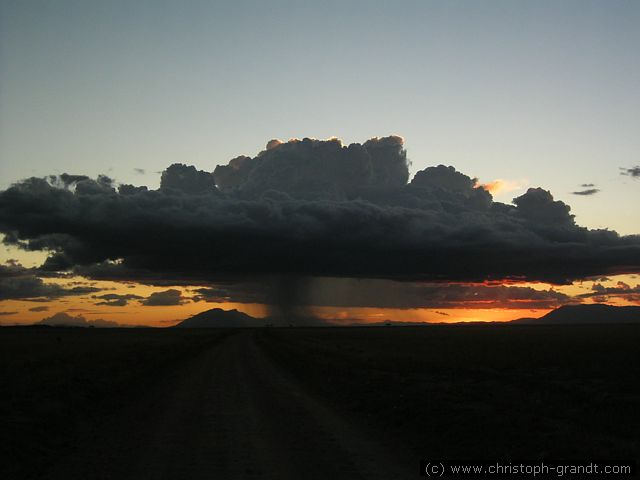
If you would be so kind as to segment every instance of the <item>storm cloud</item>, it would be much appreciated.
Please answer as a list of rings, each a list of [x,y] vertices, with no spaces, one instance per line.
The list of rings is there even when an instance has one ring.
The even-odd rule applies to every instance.
[[[209,172],[177,163],[164,170],[158,191],[129,185],[116,188],[111,178],[78,176],[30,178],[0,192],[0,229],[7,243],[28,250],[45,250],[52,253],[40,269],[53,272],[69,271],[96,279],[134,280],[152,284],[177,285],[266,278],[276,275],[380,278],[400,281],[463,282],[505,279],[567,283],[584,277],[640,272],[640,236],[621,236],[611,230],[590,230],[576,224],[569,206],[542,188],[532,188],[509,204],[495,202],[490,193],[473,179],[450,166],[438,165],[419,171],[409,182],[409,164],[401,137],[392,136],[344,146],[338,139],[270,141],[266,149],[254,157],[241,156]],[[146,305],[156,305],[161,296],[141,301]]]

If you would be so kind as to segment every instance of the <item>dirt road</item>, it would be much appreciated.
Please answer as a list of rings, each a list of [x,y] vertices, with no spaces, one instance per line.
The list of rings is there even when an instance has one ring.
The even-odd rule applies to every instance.
[[[256,331],[238,330],[181,364],[161,375],[161,381],[128,407],[107,420],[100,428],[92,429],[87,438],[78,439],[80,446],[52,466],[47,478],[216,479],[379,479],[417,478],[417,464],[397,447],[381,441],[382,435],[354,425],[300,388],[286,373],[274,365],[255,342]]]

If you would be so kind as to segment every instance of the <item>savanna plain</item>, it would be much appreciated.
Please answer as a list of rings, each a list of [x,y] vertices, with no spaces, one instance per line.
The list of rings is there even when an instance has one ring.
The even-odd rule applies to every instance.
[[[33,327],[0,329],[0,382],[4,388],[0,400],[0,478],[168,478],[346,478],[417,478],[420,458],[505,460],[514,459],[638,459],[640,451],[640,376],[639,361],[640,327],[636,325],[444,325],[420,327],[261,328],[251,329],[97,329]]]

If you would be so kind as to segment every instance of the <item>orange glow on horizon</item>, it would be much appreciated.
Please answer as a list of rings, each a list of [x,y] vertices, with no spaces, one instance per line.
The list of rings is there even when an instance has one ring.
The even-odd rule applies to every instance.
[[[460,308],[438,309],[425,308],[415,309],[371,308],[348,308],[326,307],[313,307],[312,312],[318,317],[339,325],[355,323],[382,323],[388,321],[394,322],[447,323],[474,322],[504,322],[524,317],[531,317],[536,318],[547,314],[552,309],[538,309],[534,310],[524,309],[505,309],[493,308],[489,309],[473,308]]]
[[[236,309],[255,317],[261,318],[268,316],[269,306],[256,303],[220,302],[214,303],[193,301],[193,286],[150,286],[141,284],[105,281],[90,281],[79,277],[62,279],[45,279],[46,283],[69,287],[77,285],[100,287],[101,292],[74,296],[64,296],[50,301],[5,300],[0,303],[0,312],[17,313],[1,315],[0,320],[1,325],[31,324],[62,311],[73,316],[81,315],[88,320],[101,319],[113,321],[123,325],[155,326],[159,327],[170,326],[195,314],[214,308],[229,310]],[[398,322],[424,322],[435,323],[508,321],[524,317],[541,317],[553,308],[530,308],[536,305],[531,300],[512,298],[491,300],[467,300],[440,307],[420,308],[337,307],[326,306],[304,307],[298,308],[301,315],[313,315],[337,324],[384,322],[388,320]],[[566,285],[553,286],[545,283],[488,281],[479,283],[459,282],[459,285],[494,287],[516,285],[543,291],[553,290],[575,299],[577,303],[605,303],[618,306],[629,305],[640,305],[640,294],[633,293],[640,283],[639,275],[619,275],[607,278],[589,279]],[[161,306],[145,306],[138,300],[131,300],[124,306],[95,305],[101,301],[94,297],[105,294],[132,294],[143,297],[170,289],[179,290],[184,298],[181,304]],[[603,290],[631,291],[629,295],[598,294]]]

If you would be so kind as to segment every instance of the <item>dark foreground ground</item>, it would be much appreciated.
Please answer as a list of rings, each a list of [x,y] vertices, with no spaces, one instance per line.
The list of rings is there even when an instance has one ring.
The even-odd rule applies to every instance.
[[[640,326],[585,326],[438,326],[423,328],[354,328],[203,330],[0,329],[0,479],[40,478],[223,479],[418,478],[419,458],[508,460],[513,459],[631,459],[640,457]]]

